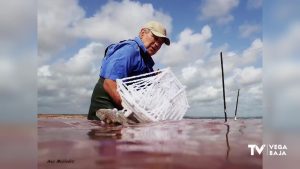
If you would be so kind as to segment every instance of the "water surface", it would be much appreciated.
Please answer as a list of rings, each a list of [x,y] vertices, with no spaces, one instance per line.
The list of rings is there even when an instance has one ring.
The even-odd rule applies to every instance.
[[[79,169],[86,168],[90,169],[97,168],[103,169],[118,168],[124,169],[133,168],[139,169],[144,168],[164,169],[168,168],[173,169],[180,169],[189,168],[193,169],[238,168],[262,168],[262,156],[250,156],[250,152],[246,145],[251,144],[262,144],[262,119],[240,119],[236,121],[229,119],[228,123],[224,124],[224,120],[220,119],[186,119],[179,121],[167,121],[129,126],[125,127],[121,126],[108,126],[96,121],[89,121],[82,118],[38,118],[38,168],[70,168]]]

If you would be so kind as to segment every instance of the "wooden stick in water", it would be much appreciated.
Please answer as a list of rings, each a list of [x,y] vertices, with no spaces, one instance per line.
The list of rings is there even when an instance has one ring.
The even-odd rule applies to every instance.
[[[239,93],[240,89],[238,89],[237,99],[236,102],[235,115],[234,120],[237,120],[237,116],[236,118],[237,114],[237,109],[238,105]]]
[[[224,79],[223,63],[222,53],[223,52],[220,52],[221,64],[222,75],[222,79],[223,93],[224,108],[225,122],[227,122],[227,118],[226,107],[225,92]]]

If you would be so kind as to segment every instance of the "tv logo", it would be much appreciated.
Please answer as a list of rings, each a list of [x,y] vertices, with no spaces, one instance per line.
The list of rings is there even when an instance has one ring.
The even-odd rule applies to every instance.
[[[266,155],[275,156],[286,156],[287,154],[287,146],[283,144],[284,145],[280,144],[272,144],[268,145],[262,144],[264,145],[259,146],[255,144],[248,144],[248,148],[250,148],[250,154],[252,157],[255,153],[255,150],[260,156],[261,154],[264,150],[266,147],[267,151],[266,149]]]
[[[259,155],[261,154],[265,147],[265,144],[264,144],[260,147],[254,144],[249,144],[248,147],[249,148],[251,149],[250,154],[251,155],[253,156],[254,154],[254,150],[256,150]]]

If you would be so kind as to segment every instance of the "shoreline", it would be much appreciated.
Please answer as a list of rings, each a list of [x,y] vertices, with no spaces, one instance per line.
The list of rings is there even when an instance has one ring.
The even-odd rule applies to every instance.
[[[76,118],[85,119],[87,118],[87,114],[52,114],[49,113],[45,114],[37,114],[37,118]],[[183,117],[183,119],[224,119],[224,117],[198,117],[187,116]],[[263,117],[261,116],[256,116],[252,117],[236,117],[239,119],[263,119]],[[228,117],[228,119],[234,119],[234,117]]]

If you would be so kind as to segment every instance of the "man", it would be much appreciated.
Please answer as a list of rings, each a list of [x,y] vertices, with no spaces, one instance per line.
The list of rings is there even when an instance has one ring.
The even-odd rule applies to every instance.
[[[116,79],[120,79],[123,78],[151,72],[153,71],[154,62],[151,57],[160,49],[163,43],[169,46],[170,41],[167,35],[166,28],[160,23],[156,21],[150,21],[142,27],[139,33],[139,36],[132,40],[121,41],[117,44],[113,44],[107,47],[105,51],[105,55],[103,59],[100,73],[100,77],[94,89],[91,99],[90,110],[89,108],[88,119],[91,120],[100,120],[96,115],[96,111],[100,109],[115,109],[121,110],[122,108],[120,95],[117,91]]]

